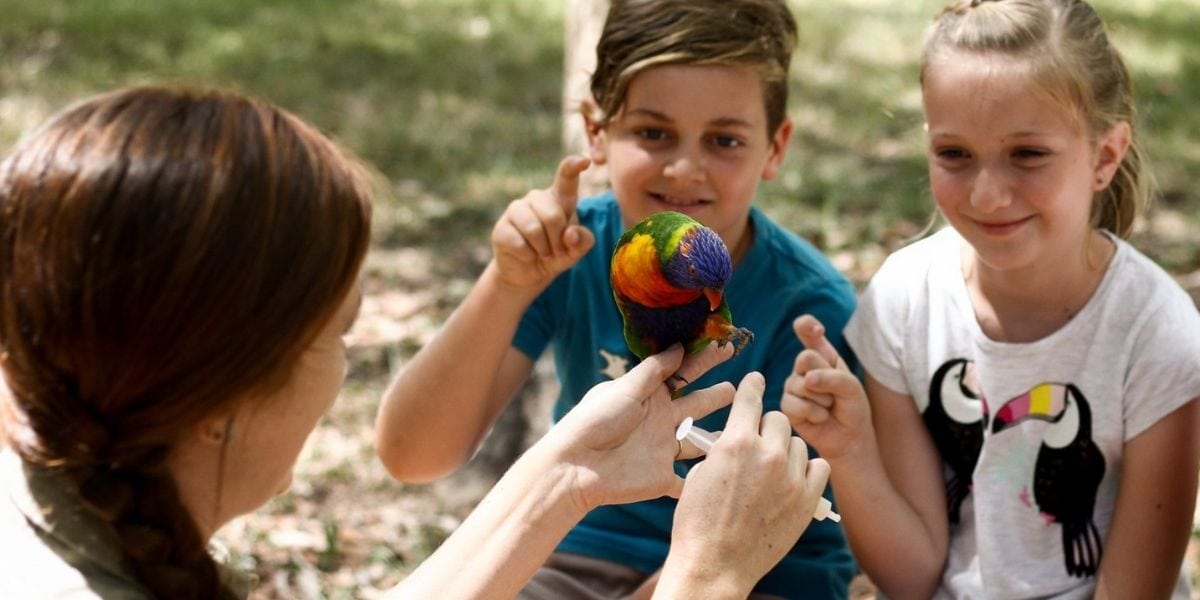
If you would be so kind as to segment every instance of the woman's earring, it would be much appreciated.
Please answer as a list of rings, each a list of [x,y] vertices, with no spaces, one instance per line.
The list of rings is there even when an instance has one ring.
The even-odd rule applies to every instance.
[[[232,417],[230,418],[223,429],[210,429],[205,433],[209,441],[215,443],[227,443],[232,436],[234,430]]]

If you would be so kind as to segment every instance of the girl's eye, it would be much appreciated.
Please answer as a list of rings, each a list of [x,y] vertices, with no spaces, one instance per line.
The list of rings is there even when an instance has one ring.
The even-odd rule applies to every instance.
[[[1030,148],[1026,148],[1024,149],[1019,149],[1014,152],[1015,157],[1019,159],[1036,159],[1043,158],[1049,155],[1049,152],[1040,149]]]
[[[661,129],[655,128],[645,128],[638,131],[637,134],[644,139],[652,141],[658,141],[666,138],[666,132]]]

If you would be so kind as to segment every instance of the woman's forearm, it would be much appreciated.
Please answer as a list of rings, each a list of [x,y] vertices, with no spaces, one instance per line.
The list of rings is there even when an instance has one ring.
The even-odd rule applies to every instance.
[[[520,591],[565,535],[587,513],[577,492],[575,466],[559,461],[555,449],[535,446],[514,464],[457,530],[415,571],[392,592],[391,598],[433,598],[478,599],[512,598]]]

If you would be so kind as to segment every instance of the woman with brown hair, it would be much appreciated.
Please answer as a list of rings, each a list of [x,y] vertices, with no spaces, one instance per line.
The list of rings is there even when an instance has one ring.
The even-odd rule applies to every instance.
[[[217,528],[287,489],[300,447],[336,396],[345,374],[344,334],[354,320],[361,297],[355,282],[369,244],[371,200],[362,167],[307,123],[268,104],[228,92],[193,92],[150,87],[120,90],[75,104],[50,120],[0,162],[0,362],[11,394],[0,397],[0,570],[0,597],[223,598],[244,596],[249,586],[210,557],[207,543]],[[573,524],[593,506],[683,493],[671,462],[684,448],[673,436],[675,424],[730,403],[734,389],[727,383],[673,401],[663,382],[675,372],[691,380],[728,356],[715,348],[684,360],[678,348],[650,358],[626,376],[602,385],[516,464],[434,557],[405,580],[400,591],[423,597],[438,591],[453,597],[512,596]],[[693,511],[714,511],[724,499],[734,506],[719,517],[733,537],[739,517],[797,536],[808,521],[775,506],[766,520],[757,509],[777,505],[813,508],[828,473],[823,464],[806,472],[803,455],[772,462],[784,468],[759,490],[729,489],[729,472],[788,446],[790,431],[760,430],[754,403],[762,395],[753,378],[737,396],[752,415],[715,465],[692,499]],[[731,549],[713,537],[684,544],[678,573],[698,585],[713,582],[711,554]]]

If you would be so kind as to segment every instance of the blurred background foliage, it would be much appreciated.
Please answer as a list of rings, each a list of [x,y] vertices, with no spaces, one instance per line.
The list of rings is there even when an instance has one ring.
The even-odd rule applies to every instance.
[[[548,183],[561,152],[560,133],[564,1],[560,0],[262,0],[247,3],[228,0],[0,0],[0,149],[67,101],[127,83],[165,82],[235,87],[281,104],[324,128],[379,169],[391,188],[380,208],[379,243],[391,247],[478,241],[509,198]],[[932,211],[927,192],[916,63],[923,30],[942,1],[792,0],[802,36],[794,58],[791,111],[798,127],[783,176],[762,189],[761,204],[782,222],[833,252],[879,244],[887,250],[926,223]],[[1200,261],[1196,235],[1200,193],[1188,180],[1200,170],[1200,122],[1192,113],[1200,98],[1200,0],[1098,0],[1097,4],[1134,71],[1143,116],[1142,129],[1163,192],[1159,208],[1171,211],[1171,240],[1148,240],[1150,252],[1173,272],[1191,272]]]
[[[392,372],[435,333],[489,258],[488,231],[509,200],[550,182],[561,154],[565,0],[0,0],[0,153],[41,121],[71,101],[122,85],[154,83],[231,87],[276,102],[322,128],[378,169],[381,192],[376,209],[376,243],[368,260],[363,313],[356,328],[350,376],[342,399],[322,422],[300,461],[294,489],[256,514],[234,522],[220,536],[233,548],[235,564],[262,576],[254,597],[348,598],[377,596],[437,547],[513,457],[537,434],[554,375],[542,363],[526,397],[506,412],[482,451],[463,472],[431,486],[403,486],[390,479],[374,458],[371,435],[376,403]],[[934,212],[928,194],[916,63],[924,29],[943,3],[939,0],[790,0],[801,30],[792,68],[790,113],[797,126],[781,178],[761,186],[759,204],[781,223],[815,242],[856,284],[863,284],[887,253],[921,230]],[[1140,127],[1162,194],[1133,241],[1200,296],[1200,189],[1190,179],[1200,175],[1200,0],[1095,0],[1135,77],[1141,115]]]

